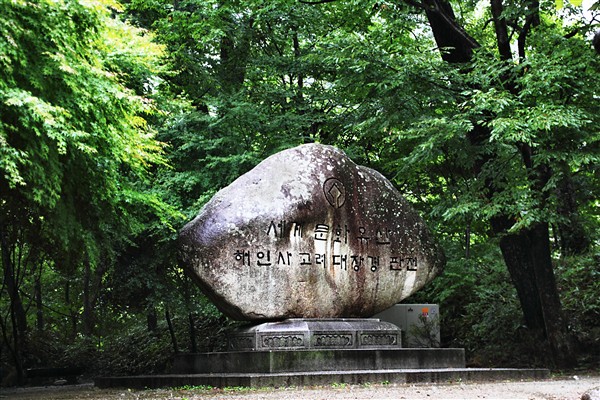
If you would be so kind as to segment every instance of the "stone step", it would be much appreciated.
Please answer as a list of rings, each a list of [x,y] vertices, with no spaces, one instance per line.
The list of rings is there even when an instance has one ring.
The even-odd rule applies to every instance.
[[[543,380],[549,377],[549,369],[473,368],[446,368],[444,369],[400,369],[302,372],[286,373],[228,373],[206,374],[180,374],[114,377],[104,377],[96,378],[95,385],[100,389],[109,388],[154,389],[158,388],[192,386],[231,387],[248,387],[252,388],[302,386],[313,386],[339,384],[364,384],[368,383],[377,384],[445,383],[517,380]]]
[[[464,368],[465,364],[464,349],[456,348],[399,348],[393,349],[349,349],[307,350],[249,351],[188,354],[180,354],[175,357],[171,373],[180,374],[227,373],[273,373],[306,372],[341,371],[366,370]]]

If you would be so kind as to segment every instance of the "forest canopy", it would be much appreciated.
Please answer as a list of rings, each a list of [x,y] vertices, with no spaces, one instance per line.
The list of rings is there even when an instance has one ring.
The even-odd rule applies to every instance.
[[[83,365],[91,375],[163,372],[173,351],[218,350],[220,335],[236,322],[226,320],[189,280],[177,262],[175,239],[178,231],[212,195],[272,153],[300,144],[315,142],[341,147],[358,163],[380,170],[414,204],[441,241],[448,259],[447,270],[410,301],[440,303],[443,346],[465,347],[471,365],[502,366],[598,367],[600,348],[600,130],[600,53],[600,3],[551,1],[357,0],[126,0],[0,0],[4,12],[0,27],[0,245],[2,272],[0,305],[1,357],[4,384],[25,383],[25,368],[56,365]]]

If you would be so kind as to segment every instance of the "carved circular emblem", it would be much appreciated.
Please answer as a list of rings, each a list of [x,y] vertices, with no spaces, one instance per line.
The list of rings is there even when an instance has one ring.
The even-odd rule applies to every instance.
[[[342,182],[335,178],[328,178],[323,185],[323,189],[325,197],[331,206],[335,208],[341,208],[345,202],[346,196],[346,190]]]

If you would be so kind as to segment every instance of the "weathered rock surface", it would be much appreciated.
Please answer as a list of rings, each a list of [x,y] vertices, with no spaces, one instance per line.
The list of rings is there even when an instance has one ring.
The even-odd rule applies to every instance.
[[[226,315],[238,320],[272,320],[297,317],[305,318],[370,317],[414,293],[434,277],[444,265],[444,255],[422,220],[386,178],[374,170],[354,164],[342,151],[330,146],[307,144],[275,154],[219,192],[205,205],[196,218],[185,226],[180,233],[180,258],[203,290]]]

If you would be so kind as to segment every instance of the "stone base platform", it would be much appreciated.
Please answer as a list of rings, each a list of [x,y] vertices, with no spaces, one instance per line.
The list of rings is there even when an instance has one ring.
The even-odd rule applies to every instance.
[[[192,386],[233,387],[271,387],[371,383],[407,383],[428,382],[479,381],[505,379],[542,379],[550,375],[547,369],[466,369],[464,349],[450,348],[401,348],[400,329],[395,325],[374,319],[345,319],[317,320],[291,319],[286,321],[265,323],[240,329],[231,336],[229,344],[232,351],[211,353],[181,354],[175,356],[171,373],[166,375],[96,378],[95,385],[101,388],[117,387],[138,388],[148,388]]]
[[[336,371],[291,373],[236,374],[232,373],[210,374],[180,374],[122,377],[104,377],[95,379],[95,385],[100,388],[112,388],[151,389],[169,387],[196,386],[227,387],[248,387],[253,388],[303,386],[313,386],[337,384],[364,384],[368,383],[377,384],[393,384],[434,383],[443,384],[459,382],[473,382],[515,380],[541,380],[549,378],[549,371],[545,369],[492,369],[470,368],[449,368],[447,369],[402,369],[380,370]]]
[[[464,349],[433,348],[416,348],[410,349],[396,348],[394,349],[347,349],[276,351],[251,351],[180,354],[175,357],[172,370],[173,374],[236,373],[240,374],[249,373],[288,373],[367,370],[465,368],[465,360]]]

